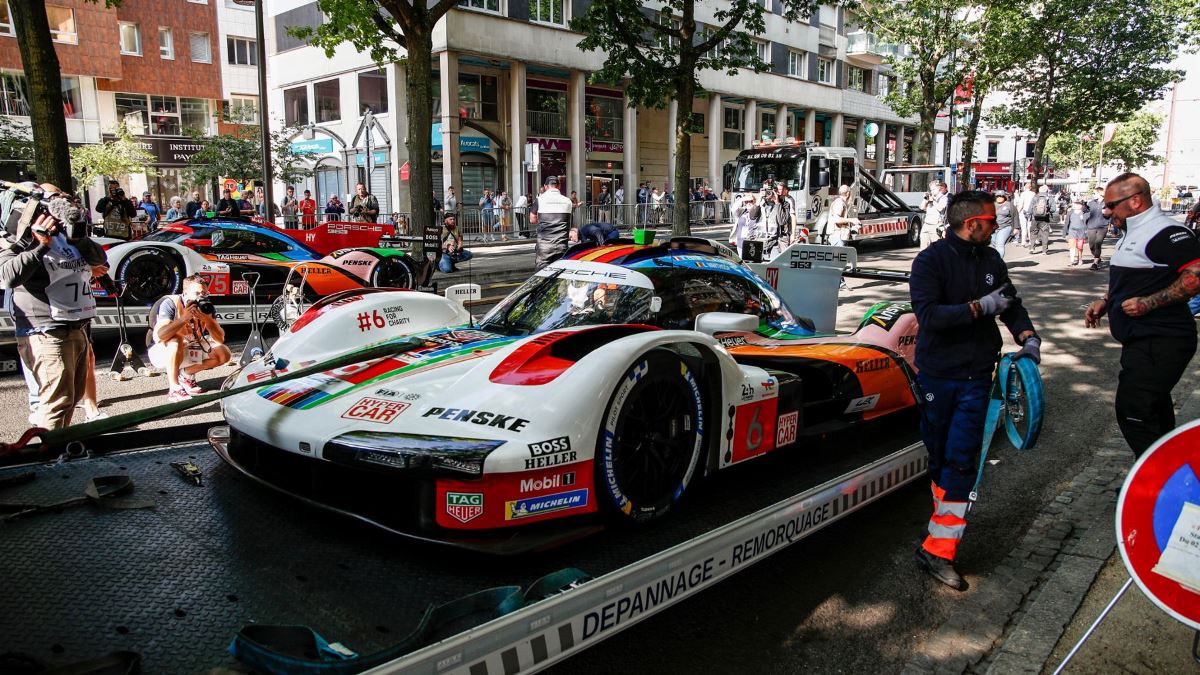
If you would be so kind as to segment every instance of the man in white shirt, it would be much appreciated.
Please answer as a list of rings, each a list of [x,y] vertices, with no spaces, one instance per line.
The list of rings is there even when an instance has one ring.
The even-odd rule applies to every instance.
[[[1020,195],[1017,206],[1020,220],[1020,231],[1017,238],[1019,245],[1028,247],[1029,243],[1034,204],[1037,194],[1034,189],[1032,182],[1028,182],[1025,186]]]
[[[926,194],[923,200],[922,207],[925,213],[925,217],[920,230],[920,250],[925,249],[942,236],[948,204],[947,185],[940,181],[933,181],[930,187],[930,192]]]

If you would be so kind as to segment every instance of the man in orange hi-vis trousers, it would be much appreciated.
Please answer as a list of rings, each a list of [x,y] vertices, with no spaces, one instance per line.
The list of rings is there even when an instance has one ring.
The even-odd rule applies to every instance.
[[[997,224],[993,196],[980,190],[955,194],[946,212],[951,231],[921,252],[914,261],[910,278],[910,292],[919,327],[915,359],[922,396],[921,436],[928,451],[934,508],[923,544],[915,551],[918,564],[938,581],[961,591],[968,585],[952,565],[966,526],[970,495],[976,480],[992,379],[1003,343],[995,317],[1004,322],[1021,348],[1018,356],[1040,361],[1040,341],[1011,281],[1002,257],[988,244]]]

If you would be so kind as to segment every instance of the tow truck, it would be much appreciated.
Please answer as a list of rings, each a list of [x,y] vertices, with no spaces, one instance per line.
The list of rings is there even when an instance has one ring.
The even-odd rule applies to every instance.
[[[6,590],[0,596],[0,650],[25,654],[45,664],[71,663],[116,651],[138,652],[145,672],[186,672],[238,665],[228,651],[230,642],[245,626],[269,635],[268,625],[307,626],[327,640],[340,658],[387,653],[387,660],[363,661],[365,673],[533,673],[575,655],[925,477],[927,458],[917,438],[916,414],[906,414],[813,441],[806,451],[765,458],[760,465],[720,475],[697,492],[676,517],[650,527],[601,529],[585,538],[516,558],[495,558],[458,549],[397,539],[379,530],[295,504],[293,500],[262,489],[216,457],[205,441],[183,439],[184,427],[108,434],[65,448],[43,448],[42,463],[15,465],[0,458],[0,475],[0,520],[11,505],[33,505],[35,510],[4,524],[0,555],[5,560]],[[474,621],[441,627],[399,654],[390,652],[421,625],[425,608],[467,598],[494,597],[488,589],[524,589],[564,568],[580,569],[571,583],[546,589],[511,612],[480,606]],[[152,502],[153,508],[66,507],[110,476],[127,477],[134,485],[121,499]],[[191,463],[192,479],[171,466]],[[835,276],[843,270],[840,262],[824,266]],[[295,658],[317,658],[296,645]]]
[[[808,230],[812,243],[827,243],[829,234],[826,230],[829,206],[841,185],[848,185],[860,225],[852,228],[851,242],[881,238],[897,238],[912,246],[918,245],[921,215],[888,188],[860,166],[856,150],[848,147],[825,147],[809,141],[801,142],[789,137],[782,142],[764,141],[742,152],[724,167],[723,186],[731,192],[731,206],[737,214],[747,196],[756,194],[766,186],[779,183],[787,188],[799,226]]]

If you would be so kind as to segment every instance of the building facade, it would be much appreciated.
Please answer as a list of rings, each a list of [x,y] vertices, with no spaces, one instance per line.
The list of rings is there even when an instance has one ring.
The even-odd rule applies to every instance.
[[[579,35],[566,28],[572,16],[586,10],[587,0],[464,0],[440,22],[434,36],[433,151],[436,195],[455,184],[463,205],[475,205],[485,187],[508,189],[512,194],[529,193],[549,175],[557,175],[566,192],[577,191],[580,199],[592,200],[602,186],[636,185],[644,181],[670,189],[675,162],[674,127],[677,105],[662,109],[631,109],[621,87],[589,84],[588,76],[602,65],[604,54],[578,50]],[[734,78],[712,70],[699,75],[706,96],[692,102],[701,131],[693,135],[691,176],[720,190],[722,165],[758,139],[789,137],[857,148],[868,170],[910,160],[915,118],[900,118],[879,98],[893,83],[884,60],[888,49],[857,28],[840,7],[824,6],[805,25],[786,22],[772,6],[763,35],[755,37],[762,58],[772,66],[768,73],[744,71]],[[296,127],[294,147],[319,153],[310,187],[320,200],[352,191],[355,182],[369,183],[385,211],[407,211],[404,93],[404,70],[396,63],[380,67],[348,45],[340,46],[332,58],[288,35],[288,27],[320,25],[322,17],[314,1],[278,0],[268,6],[268,99],[273,125]],[[697,6],[697,20],[713,22],[710,5]],[[935,151],[940,157],[946,124],[942,120]]]

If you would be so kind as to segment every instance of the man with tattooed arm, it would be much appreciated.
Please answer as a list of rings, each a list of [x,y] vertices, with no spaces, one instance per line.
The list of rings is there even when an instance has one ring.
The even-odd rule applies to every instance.
[[[1123,232],[1111,259],[1108,293],[1086,306],[1085,325],[1096,328],[1101,317],[1108,313],[1111,334],[1123,346],[1115,402],[1116,416],[1121,432],[1136,456],[1146,451],[1156,440],[1176,426],[1171,391],[1188,366],[1197,348],[1197,328],[1186,302],[1200,291],[1200,243],[1192,232],[1163,213],[1152,201],[1149,183],[1137,173],[1123,173],[1108,183],[1104,195],[1104,213]]]

